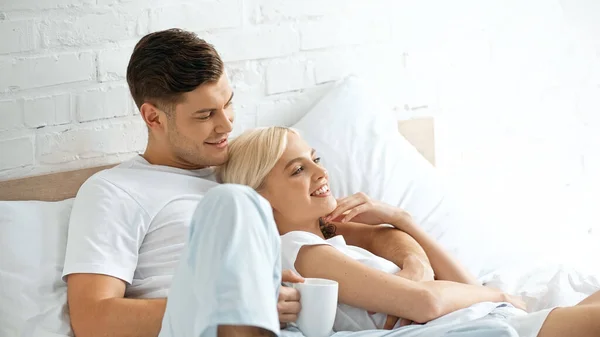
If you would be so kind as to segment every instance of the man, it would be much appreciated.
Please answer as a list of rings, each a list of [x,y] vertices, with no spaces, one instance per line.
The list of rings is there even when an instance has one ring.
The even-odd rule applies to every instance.
[[[227,161],[227,140],[234,121],[233,100],[234,94],[226,76],[223,63],[215,49],[192,33],[174,29],[150,34],[142,38],[136,46],[127,69],[127,79],[132,96],[149,131],[148,144],[144,154],[93,176],[81,187],[73,206],[63,275],[68,285],[68,301],[72,326],[77,337],[102,336],[155,337],[159,334],[174,273],[186,245],[188,249],[177,277],[192,282],[214,282],[213,286],[220,287],[224,278],[214,266],[190,265],[200,261],[194,257],[202,251],[203,262],[211,256],[227,258],[220,249],[232,250],[228,240],[238,237],[235,231],[258,227],[251,219],[267,224],[270,220],[264,204],[243,214],[249,223],[245,228],[234,227],[235,216],[248,209],[237,210],[236,205],[257,202],[248,191],[225,188],[208,193],[219,185],[214,180],[213,168]],[[343,226],[337,229],[352,244],[360,246],[392,261],[402,267],[405,259],[424,261],[408,271],[414,279],[431,278],[432,272],[422,249],[408,235],[394,229],[365,226]],[[277,307],[278,316],[266,318],[283,324],[295,321],[300,310],[298,291],[283,287],[277,293],[265,294],[263,303],[247,303],[248,299],[230,298],[250,308]],[[240,336],[278,333],[279,327],[240,324],[240,320],[217,320],[215,324],[197,321],[197,315],[187,321],[209,325],[199,328],[198,335]],[[287,271],[263,274],[246,266],[259,267],[250,257],[239,256],[240,269],[232,280],[243,286],[243,278],[252,278],[253,282],[301,282],[302,278]],[[190,293],[188,299],[197,308],[214,305],[216,288],[202,288],[202,294]],[[195,228],[188,236],[190,221],[212,236],[199,235]],[[259,237],[272,239],[276,248],[276,239],[272,238],[272,232],[264,232]],[[229,263],[225,260],[213,260],[212,264]],[[179,306],[177,302],[170,302],[168,306]],[[173,290],[181,289],[174,283]]]

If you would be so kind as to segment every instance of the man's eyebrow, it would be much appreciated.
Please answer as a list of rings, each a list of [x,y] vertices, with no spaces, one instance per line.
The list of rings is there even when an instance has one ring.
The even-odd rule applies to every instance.
[[[298,157],[289,161],[284,168],[284,170],[286,169],[294,163],[303,159],[303,157]],[[315,149],[311,149],[311,156],[315,156],[313,155],[317,152],[316,151]]]
[[[206,108],[204,109],[198,110],[194,112],[194,114],[201,113],[211,112],[217,109],[213,108]],[[232,92],[230,97],[229,99],[225,105],[226,105],[230,104],[234,96],[234,92]]]

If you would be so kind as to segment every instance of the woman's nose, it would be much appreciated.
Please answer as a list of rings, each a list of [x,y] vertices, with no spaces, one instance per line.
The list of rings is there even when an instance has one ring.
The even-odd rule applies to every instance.
[[[327,170],[321,167],[317,167],[317,170],[315,176],[315,180],[323,179],[328,177],[328,173]]]

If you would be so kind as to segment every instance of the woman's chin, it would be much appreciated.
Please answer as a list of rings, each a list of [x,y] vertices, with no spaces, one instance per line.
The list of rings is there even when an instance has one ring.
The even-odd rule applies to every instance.
[[[326,201],[326,203],[324,211],[325,214],[322,216],[325,216],[329,214],[334,211],[337,206],[337,202],[335,198],[332,196],[328,196],[325,201]]]
[[[335,198],[331,194],[330,196],[318,198],[318,202],[314,202],[315,197],[310,205],[311,209],[310,214],[318,214],[319,217],[324,217],[328,215],[335,210],[337,206],[337,202]]]

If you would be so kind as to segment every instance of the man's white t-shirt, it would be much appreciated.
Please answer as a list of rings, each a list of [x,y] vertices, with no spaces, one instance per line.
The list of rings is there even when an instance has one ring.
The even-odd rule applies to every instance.
[[[397,265],[370,252],[359,247],[348,245],[343,237],[339,235],[326,240],[312,233],[301,231],[293,231],[281,236],[282,265],[283,269],[290,269],[301,275],[295,268],[295,261],[300,250],[303,246],[310,245],[330,245],[351,258],[372,268],[391,274],[399,272],[401,270]],[[383,329],[387,315],[380,313],[371,315],[365,310],[340,303],[336,315],[334,326],[334,331],[358,331],[376,329]]]
[[[137,156],[111,169],[101,171],[90,178],[82,185],[75,200],[70,218],[67,247],[63,272],[63,277],[76,273],[88,273],[109,275],[127,282],[125,297],[134,298],[160,298],[167,297],[173,275],[188,236],[191,217],[204,193],[217,185],[213,169],[188,170],[150,164],[142,156]]]

